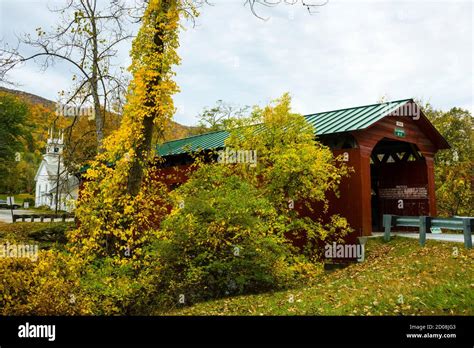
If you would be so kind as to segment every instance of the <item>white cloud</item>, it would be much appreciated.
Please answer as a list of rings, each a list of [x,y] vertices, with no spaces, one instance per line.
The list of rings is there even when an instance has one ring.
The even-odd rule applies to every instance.
[[[259,7],[259,14],[271,18],[265,22],[253,16],[243,0],[225,1],[214,0],[214,6],[205,6],[195,28],[190,28],[181,34],[181,46],[179,50],[183,64],[177,68],[177,79],[182,91],[174,98],[179,108],[176,119],[179,123],[195,124],[195,116],[206,106],[212,105],[219,99],[244,105],[263,104],[287,91],[293,95],[295,111],[309,113],[371,103],[385,94],[394,99],[420,97],[431,101],[434,106],[446,109],[457,106],[473,109],[472,28],[473,4],[468,1],[331,1],[316,14],[310,16],[301,5],[289,6],[281,5],[274,8]],[[7,0],[9,14],[2,10],[2,37],[14,28],[17,32],[51,20],[46,15],[25,21],[25,13],[18,2]],[[58,89],[68,83],[67,71],[46,72],[55,82],[53,86]],[[46,80],[44,76],[40,78],[30,69],[21,77],[31,76],[31,81],[24,88],[29,91],[39,91],[38,82]],[[128,64],[128,48],[124,47],[118,58],[124,65]],[[57,92],[52,89],[39,94],[48,97]]]

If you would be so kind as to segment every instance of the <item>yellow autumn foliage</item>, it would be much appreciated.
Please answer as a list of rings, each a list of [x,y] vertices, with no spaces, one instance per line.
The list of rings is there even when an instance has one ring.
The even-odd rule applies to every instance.
[[[112,255],[121,258],[128,252],[130,259],[140,258],[141,246],[153,232],[156,223],[165,212],[166,206],[166,189],[162,184],[153,181],[149,163],[154,160],[154,152],[146,153],[136,153],[144,143],[145,122],[153,121],[156,134],[163,134],[175,111],[172,97],[179,89],[174,80],[173,66],[179,64],[180,59],[176,51],[178,46],[179,19],[190,14],[198,15],[190,2],[174,0],[150,0],[142,19],[142,25],[132,45],[131,53],[132,63],[129,69],[133,77],[129,87],[122,123],[119,129],[105,139],[102,151],[91,164],[85,176],[85,182],[76,213],[81,225],[73,234],[71,239],[72,251],[92,260],[97,255]],[[132,162],[140,160],[144,169],[142,185],[139,194],[131,196],[127,190]]]

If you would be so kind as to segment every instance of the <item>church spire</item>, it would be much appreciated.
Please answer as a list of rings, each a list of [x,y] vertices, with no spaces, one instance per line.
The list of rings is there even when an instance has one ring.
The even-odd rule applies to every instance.
[[[46,154],[60,155],[62,153],[64,146],[64,134],[63,130],[59,130],[55,131],[54,127],[51,127],[48,131],[48,137],[47,141]]]

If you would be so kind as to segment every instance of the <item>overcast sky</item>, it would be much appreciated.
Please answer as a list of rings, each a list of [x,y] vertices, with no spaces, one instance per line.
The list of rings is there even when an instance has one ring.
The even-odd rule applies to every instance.
[[[288,91],[293,97],[294,110],[305,114],[373,103],[384,96],[391,100],[410,98],[421,98],[438,108],[447,109],[456,106],[473,110],[473,6],[471,1],[352,1],[332,0],[316,14],[311,15],[300,5],[258,9],[260,15],[270,18],[265,22],[252,15],[244,0],[212,0],[213,6],[204,6],[194,28],[189,25],[187,30],[181,33],[181,46],[179,50],[183,62],[177,69],[177,81],[182,91],[174,97],[178,110],[175,120],[183,124],[191,125],[196,123],[196,116],[204,107],[214,105],[216,100],[221,99],[236,105],[262,105]],[[0,0],[0,39],[15,43],[15,33],[34,32],[36,27],[48,28],[54,24],[56,16],[48,12],[48,1]],[[72,69],[60,64],[42,73],[34,63],[29,63],[10,73],[10,78],[21,85],[21,89],[56,101],[58,91],[70,87]],[[125,67],[131,64],[128,55],[130,44],[124,44],[117,56],[117,62]]]

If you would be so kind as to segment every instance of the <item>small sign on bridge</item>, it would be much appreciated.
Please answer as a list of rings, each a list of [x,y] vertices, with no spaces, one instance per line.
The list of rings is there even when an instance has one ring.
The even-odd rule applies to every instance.
[[[398,137],[403,137],[401,138],[405,137],[405,130],[400,128],[395,128],[394,133],[394,135]]]

